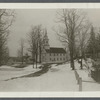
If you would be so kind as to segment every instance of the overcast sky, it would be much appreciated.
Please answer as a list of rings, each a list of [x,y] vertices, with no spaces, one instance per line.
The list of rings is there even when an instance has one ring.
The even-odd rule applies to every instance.
[[[8,44],[10,51],[10,56],[15,56],[17,55],[17,51],[19,47],[19,41],[21,37],[26,39],[27,41],[27,34],[29,33],[30,29],[31,26],[34,25],[42,24],[44,28],[47,28],[48,34],[50,41],[49,41],[51,46],[54,47],[54,46],[57,47],[62,47],[62,45],[58,40],[54,31],[53,32],[53,28],[58,24],[55,23],[56,17],[56,10],[51,9],[53,10],[47,9],[43,10],[43,9],[41,10],[37,9],[39,10],[34,9],[36,10],[24,10],[26,9],[22,10],[22,9],[20,10],[15,10],[16,14],[16,18],[15,21],[11,27],[10,30],[11,31],[9,37]],[[100,27],[100,10],[98,9],[92,9],[90,10],[88,9],[83,10],[86,12],[89,19],[93,24],[95,26]]]

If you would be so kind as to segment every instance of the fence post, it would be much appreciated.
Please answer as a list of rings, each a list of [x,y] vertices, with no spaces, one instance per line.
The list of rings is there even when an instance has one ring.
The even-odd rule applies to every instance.
[[[82,78],[79,77],[79,91],[82,91]]]
[[[77,83],[78,84],[79,84],[79,80],[80,80],[79,74],[77,74],[77,80],[78,78]]]
[[[79,84],[79,73],[78,75],[77,71],[75,71],[76,74],[77,84]]]

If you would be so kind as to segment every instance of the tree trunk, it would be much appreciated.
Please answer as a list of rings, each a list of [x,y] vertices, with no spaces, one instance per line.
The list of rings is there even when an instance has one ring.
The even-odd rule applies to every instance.
[[[39,61],[41,64],[41,45],[40,48],[40,52]]]
[[[34,54],[32,54],[32,55],[33,67],[34,69]]]
[[[1,48],[0,53],[0,66],[2,66],[3,57],[3,53]]]
[[[81,58],[80,64],[80,68],[83,69],[83,58],[85,58],[85,55],[83,49],[81,47],[81,55],[80,60]]]
[[[0,67],[2,64],[2,60],[0,58]]]
[[[70,61],[72,70],[73,70],[75,69],[74,65],[74,61],[71,57],[71,63]]]
[[[33,69],[34,67],[34,58],[33,60]]]
[[[83,69],[83,61],[81,56],[80,68]]]
[[[23,55],[22,57],[22,65],[23,63]]]
[[[36,55],[36,69],[37,67],[37,60],[38,56],[37,58],[37,52]]]
[[[71,38],[72,40],[69,45],[70,55],[70,61],[72,70],[76,69],[75,68],[74,63],[74,51],[75,53],[74,49],[75,45],[74,42],[74,38],[73,34],[71,34]],[[73,32],[72,31],[72,33],[73,33]]]
[[[73,53],[70,49],[70,64],[73,71],[75,69],[74,62]]]

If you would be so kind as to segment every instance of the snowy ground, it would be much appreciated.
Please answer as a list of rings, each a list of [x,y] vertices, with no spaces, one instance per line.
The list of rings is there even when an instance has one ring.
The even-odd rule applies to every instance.
[[[14,77],[18,77],[32,73],[37,71],[41,69],[36,69],[34,68],[33,70],[33,65],[29,65],[28,67],[22,68],[17,68],[9,66],[1,66],[0,69],[0,81],[2,81],[13,78]],[[38,67],[40,66],[39,64]]]
[[[7,81],[2,81],[9,78],[13,76],[19,76],[21,75],[30,73],[35,71],[37,71],[30,68],[32,67],[26,67],[25,70],[22,71],[22,69],[17,69],[17,71],[5,71],[5,72],[1,70],[0,71],[0,90],[1,92],[6,91],[6,92],[8,91],[12,92],[10,91],[14,91],[18,92],[19,91],[26,92],[24,91],[29,92],[27,91],[31,92],[38,91],[38,92],[45,91],[61,91],[59,92],[66,91],[78,91],[78,87],[75,76],[74,71],[71,70],[69,66],[69,64],[57,65],[57,67],[54,63],[51,68],[48,72],[38,77],[21,78],[16,79]]]
[[[75,66],[79,75],[82,79],[82,91],[100,91],[100,84],[96,82],[92,79],[90,75],[90,71],[88,70],[86,70],[88,69],[84,66],[83,70],[80,69],[80,65],[76,62],[75,61]],[[91,63],[89,60],[88,65],[90,67],[91,67]],[[87,63],[83,62],[84,65]]]
[[[35,68],[33,69],[32,65],[28,66],[24,68],[15,68],[8,66],[4,66],[0,67],[0,91],[3,92],[14,92],[12,91],[20,92],[18,91],[25,92],[33,92],[37,91],[39,92],[56,91],[54,92],[70,91],[74,92],[75,91],[79,91],[79,85],[78,85],[76,80],[74,71],[72,70],[71,69],[69,63],[65,63],[67,64],[55,65],[57,64],[52,64],[52,66],[47,73],[40,75],[42,76],[33,77],[29,77],[13,79],[13,80],[10,78],[17,77],[18,77],[29,74],[36,72],[40,70],[39,68],[37,69]],[[75,67],[79,75],[82,79],[82,91],[100,91],[100,84],[96,83],[88,74],[89,74],[89,72],[85,66],[83,70],[80,69],[80,67],[79,62],[78,64],[76,60],[75,62]],[[88,62],[89,67],[91,66],[91,62]],[[85,65],[86,63],[84,62],[83,64]],[[39,64],[38,67],[40,66]],[[7,80],[9,81],[4,81]],[[9,79],[11,80],[8,80]]]

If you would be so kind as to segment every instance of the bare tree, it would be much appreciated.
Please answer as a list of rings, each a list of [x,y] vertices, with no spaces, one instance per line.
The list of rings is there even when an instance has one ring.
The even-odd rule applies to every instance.
[[[34,61],[36,64],[36,69],[37,67],[38,57],[41,63],[41,59],[42,47],[42,34],[43,30],[42,32],[42,26],[40,25],[36,25],[38,26],[33,26],[31,32],[27,35],[29,36],[29,40],[28,41],[30,46],[29,50],[31,53],[32,54],[33,66],[34,68]]]
[[[82,25],[82,27],[79,31],[78,37],[78,41],[77,45],[78,43],[78,48],[77,49],[79,53],[78,58],[79,56],[80,62],[79,60],[80,66],[80,68],[83,69],[82,62],[84,61],[82,61],[84,57],[85,60],[85,54],[86,50],[85,52],[89,38],[89,33],[91,25],[90,23],[86,23],[86,25],[85,23],[83,27]]]
[[[35,56],[35,28],[32,27],[32,29],[30,33],[28,35],[29,37],[28,42],[30,46],[30,48],[28,49],[29,53],[30,51],[32,55],[33,67],[34,69]]]
[[[38,48],[38,41],[37,43],[38,39],[38,35],[37,32],[38,34],[37,26],[33,26],[35,27],[32,27],[32,29],[30,33],[28,34],[29,38],[28,41],[30,46],[29,51],[30,51],[32,55],[33,67],[34,69],[34,63],[36,60],[36,68],[37,66],[37,62]]]
[[[25,54],[25,61],[27,65],[29,57],[29,56],[27,52]]]
[[[68,44],[68,46],[70,53],[70,61],[71,67],[74,71],[75,68],[74,63],[75,47],[75,44],[76,40],[75,40],[79,30],[80,30],[82,24],[84,24],[85,17],[82,13],[81,15],[81,11],[74,9],[64,9],[62,10],[58,12],[57,11],[57,16],[58,22],[62,24],[60,27],[61,30],[57,33],[61,41],[62,42],[66,44]]]
[[[23,38],[20,39],[20,43],[19,56],[20,58],[23,65],[24,59],[24,51],[25,43],[24,45],[25,42]]]
[[[38,44],[39,48],[38,46],[39,52],[39,63],[41,63],[41,56],[43,52],[44,48],[44,40],[43,42],[44,38],[45,32],[46,29],[42,29],[42,26],[39,27],[39,30],[38,39],[39,37],[38,42],[39,46]]]
[[[3,64],[7,64],[7,63],[9,59],[9,49],[10,48],[6,47],[5,48],[3,51],[3,55],[2,62]]]
[[[0,64],[1,66],[4,59],[4,57],[3,57],[5,53],[5,50],[8,50],[6,49],[7,45],[7,41],[9,33],[9,29],[8,31],[9,28],[12,24],[14,20],[14,14],[15,16],[14,10],[12,10],[0,9]]]

